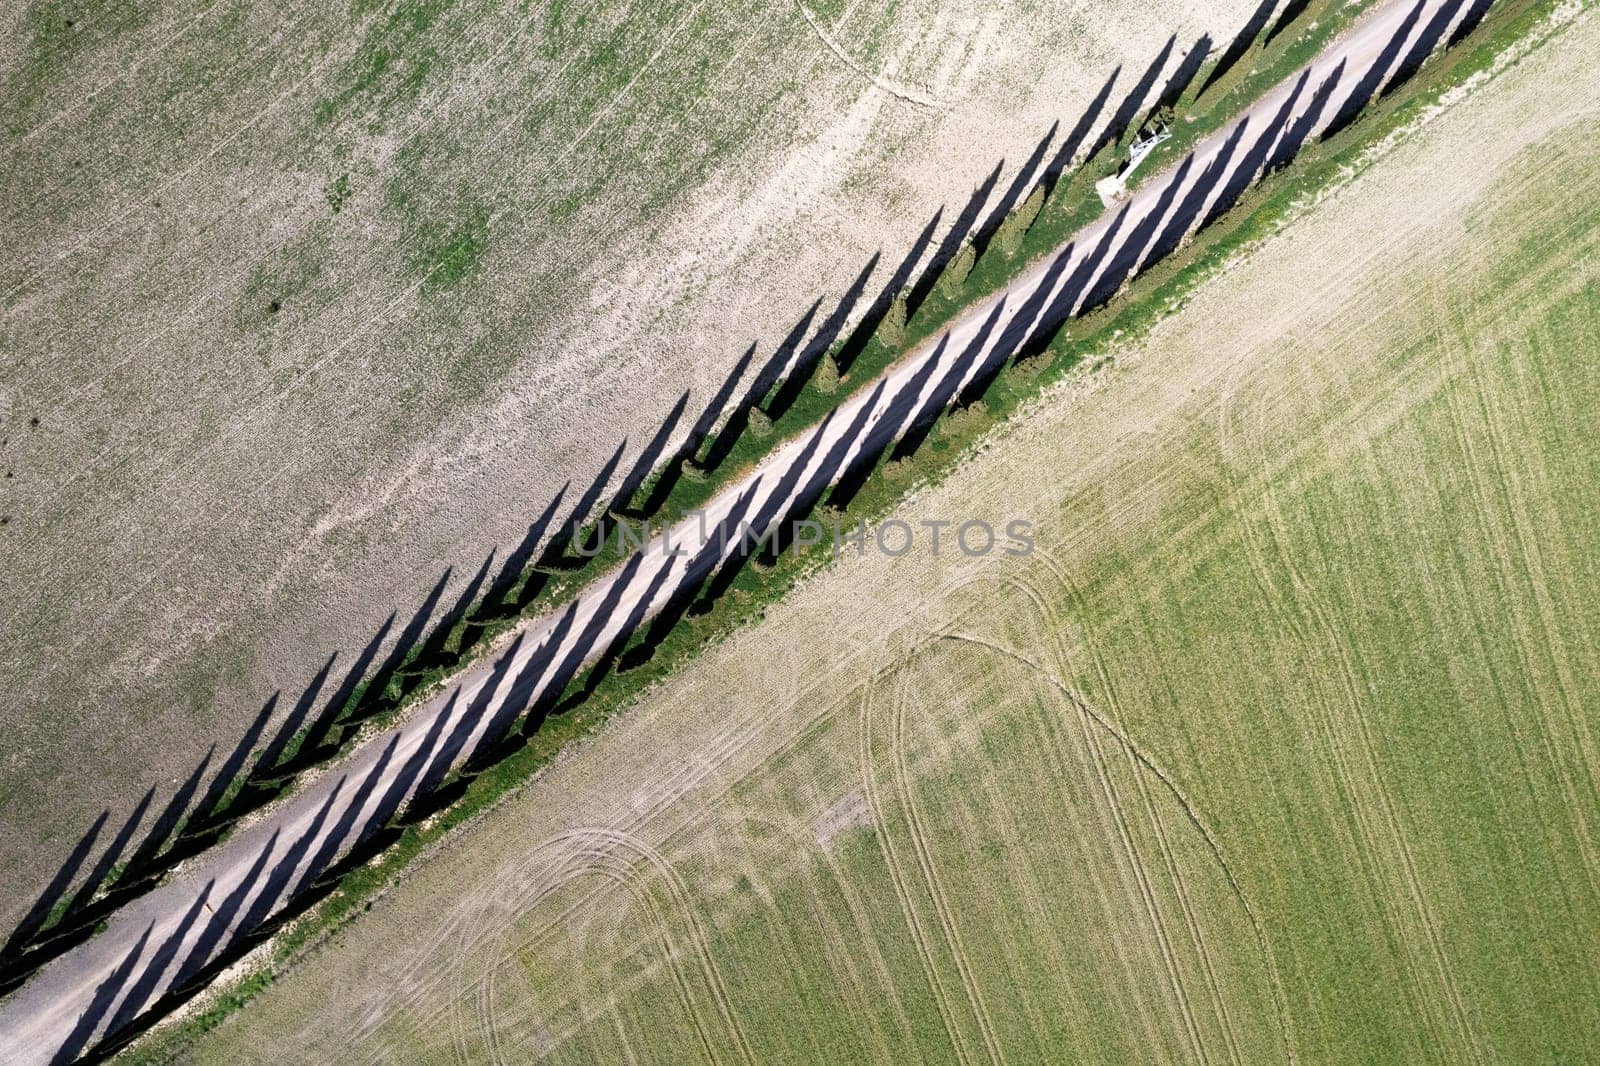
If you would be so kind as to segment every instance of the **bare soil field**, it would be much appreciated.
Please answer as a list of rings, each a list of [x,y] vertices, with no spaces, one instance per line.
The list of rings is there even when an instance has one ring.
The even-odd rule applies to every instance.
[[[1160,56],[1167,71],[1202,32],[1222,42],[1246,20],[1251,4],[729,3],[443,3],[409,0],[262,7],[223,0],[105,8],[41,0],[9,9],[0,57],[0,562],[1,922],[9,925],[102,809],[123,818],[148,786],[169,792],[214,743],[226,751],[275,690],[292,699],[336,649],[348,659],[393,611],[406,617],[448,566],[458,590],[493,546],[513,544],[566,485],[568,506],[625,440],[633,457],[687,389],[699,406],[753,345],[766,355],[816,299],[829,308],[879,249],[885,275],[941,206],[959,205],[1004,160],[996,195],[1052,124],[1079,116],[1115,70],[1124,91]]]
[[[1438,109],[1106,367],[1052,394],[941,485],[921,491],[899,514],[907,520],[1031,517],[1039,550],[1026,559],[874,555],[843,560],[648,698],[417,869],[333,941],[203,1041],[193,1058],[219,1062],[801,1059],[1199,1061],[1546,1061],[1600,1056],[1600,978],[1592,947],[1600,933],[1600,719],[1596,474],[1600,467],[1600,83],[1600,26],[1588,9],[1546,44]]]

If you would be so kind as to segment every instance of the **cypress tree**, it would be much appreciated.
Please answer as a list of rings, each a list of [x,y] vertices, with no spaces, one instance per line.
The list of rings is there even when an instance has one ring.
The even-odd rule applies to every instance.
[[[907,315],[907,300],[906,293],[903,288],[894,298],[878,328],[878,337],[884,346],[892,350],[900,348],[904,344]]]
[[[815,373],[814,382],[818,390],[825,395],[830,395],[838,390],[840,383],[840,375],[837,363],[830,354],[825,354],[819,363]]]
[[[959,295],[962,286],[973,268],[976,257],[975,252],[970,241],[964,241],[956,254],[949,262],[940,276],[939,285],[941,291],[948,297],[954,298]]]
[[[1024,237],[1036,219],[1042,207],[1044,199],[1044,186],[1036,186],[1034,190],[1021,206],[1011,213],[1002,225],[998,237],[998,242],[1002,251],[1008,258],[1014,256],[1019,249]]]

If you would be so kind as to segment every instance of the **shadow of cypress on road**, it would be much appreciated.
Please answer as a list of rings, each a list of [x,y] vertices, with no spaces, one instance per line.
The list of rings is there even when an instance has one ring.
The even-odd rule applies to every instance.
[[[395,625],[393,615],[365,646],[319,713],[312,715],[339,656],[330,655],[263,746],[260,742],[279,701],[275,693],[200,792],[215,751],[207,756],[164,805],[126,863],[118,865],[154,801],[155,789],[147,793],[91,866],[88,861],[111,816],[106,811],[81,838],[0,951],[0,989],[13,988],[45,962],[85,939],[112,910],[152,887],[175,862],[221,839],[232,825],[285,792],[300,773],[347,750],[358,725],[394,713],[407,697],[460,665],[477,645],[509,627],[542,597],[556,607],[564,590],[551,578],[572,576],[528,561],[559,558],[581,533],[603,527],[586,524],[625,453],[626,441],[554,533],[545,537],[568,490],[563,488],[534,521],[486,591],[476,599],[497,554],[491,550],[448,610],[434,617],[451,575],[447,569],[399,634],[376,670],[371,669]],[[153,1005],[119,1008],[113,1022],[114,1038],[102,1041],[94,1056],[109,1055],[275,931],[327,898],[343,877],[390,847],[407,829],[448,808],[477,778],[526,746],[548,720],[580,706],[613,668],[623,673],[649,663],[662,643],[678,629],[698,596],[702,605],[715,606],[756,553],[742,552],[724,564],[705,588],[689,587],[641,634],[627,635],[642,619],[636,616],[590,670],[575,693],[554,686],[538,706],[489,725],[465,768],[448,769],[466,744],[480,714],[442,715],[432,736],[385,793],[383,818],[337,862],[319,854],[295,886],[285,880],[305,854],[276,863],[271,874],[257,868],[247,884],[264,883],[252,912],[288,892],[292,904],[266,922],[264,913],[239,925],[252,931],[217,948],[229,921],[213,921],[204,928],[216,943],[191,953],[178,982]],[[680,513],[711,495],[715,487],[682,477],[709,438],[719,465],[728,461],[749,429],[749,418],[737,423],[728,407],[756,352],[752,346],[710,400],[681,447],[663,463],[655,464],[687,406],[686,393],[629,468],[599,523],[619,514],[648,518]],[[962,376],[952,371],[923,407],[895,419],[895,435],[868,449],[848,470],[828,469],[830,481],[840,474],[828,505],[847,507],[897,437],[891,457],[907,458],[919,449]],[[805,365],[804,358],[788,365],[820,305],[814,304],[761,368],[741,399],[764,396],[772,385],[790,384]],[[1018,338],[1012,364],[1048,349],[1067,313],[1059,306],[1040,309],[1033,334]],[[1200,205],[1193,194],[1168,215],[1144,260],[1177,245]],[[1250,164],[1268,171],[1288,161],[1283,149],[1266,156],[1289,112],[1286,107],[1253,141]],[[1396,77],[1384,93],[1414,72],[1448,26],[1448,19],[1434,18],[1427,34],[1395,67]],[[886,306],[905,288],[917,258],[907,255],[870,307]],[[1112,77],[1061,147],[1082,141],[1109,97]],[[117,986],[94,1002],[109,1005],[120,995],[145,947],[142,940],[138,949],[107,981]],[[1132,258],[1107,271],[1118,281],[1097,286],[1099,303],[1108,298],[1140,263]],[[803,351],[826,353],[849,317],[835,309],[818,334],[833,331],[827,345],[808,344]],[[962,391],[957,406],[978,401],[1006,360]],[[1060,151],[1035,179],[1052,190],[1067,173]],[[927,263],[915,283],[930,292],[949,258]],[[878,257],[874,256],[839,304],[855,305]],[[1487,14],[1488,4],[1479,0],[1469,12],[1470,25],[1452,34],[1451,43],[1459,42]],[[584,656],[574,651],[561,664],[563,686],[578,677]],[[527,686],[552,664],[536,657],[512,687]],[[872,338],[865,318],[837,350],[856,342],[862,352]],[[942,242],[941,251],[972,237],[978,209],[964,210],[965,230],[959,240]],[[812,478],[815,493],[802,504],[808,514],[829,485]],[[1284,137],[1302,141],[1313,122],[1302,119]],[[1024,172],[1038,168],[1048,136],[1024,164]],[[937,213],[916,242],[924,250],[941,217]],[[1031,183],[1014,180],[1006,195],[1014,202]],[[775,565],[783,545],[759,553],[766,566]],[[86,1042],[104,1018],[86,1018]],[[1320,88],[1315,108],[1325,107],[1330,84]],[[580,574],[610,566],[586,559]],[[1102,241],[1093,259],[1097,265],[1110,241]],[[1241,138],[1236,135],[1225,150],[1230,158]],[[1200,225],[1211,225],[1223,212],[1215,210]],[[1156,80],[1148,74],[1139,82],[1148,90]],[[376,771],[359,787],[376,787]],[[985,228],[1005,218],[992,211]],[[515,645],[498,662],[509,666]],[[1080,172],[1096,157],[1092,154],[1078,163]],[[840,396],[810,397],[836,404]],[[984,185],[992,191],[999,168]],[[558,625],[571,625],[570,608]],[[1384,61],[1395,65],[1399,48]],[[808,396],[803,383],[795,398]],[[244,885],[232,896],[247,897]],[[1201,65],[1192,63],[1191,81]],[[1084,280],[1094,272],[1079,269]]]

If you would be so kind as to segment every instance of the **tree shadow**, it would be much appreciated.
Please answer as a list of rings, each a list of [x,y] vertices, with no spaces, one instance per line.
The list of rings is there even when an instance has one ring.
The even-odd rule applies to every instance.
[[[1475,29],[1486,15],[1493,4],[1494,0],[1473,0],[1461,21],[1452,32],[1446,43],[1446,49],[1452,48]]]
[[[976,223],[1004,168],[1003,158],[981,183],[971,193],[935,252],[908,291],[906,312],[908,317],[915,315],[931,293],[947,265],[954,258]]]
[[[801,350],[792,367],[787,367],[776,391],[763,406],[769,417],[778,419],[788,412],[809,380],[813,371],[841,333],[881,258],[881,252],[875,252],[847,288],[843,297],[810,341]],[[748,408],[733,412],[727,428],[719,432],[704,465],[709,470],[717,469],[747,426]]]
[[[1196,99],[1203,97],[1209,89],[1229,73],[1245,55],[1267,24],[1278,0],[1261,0],[1243,26],[1220,56],[1197,92]]]
[[[1039,170],[1060,126],[1059,119],[1051,125],[1015,173],[1010,183],[995,203],[982,223],[976,226],[970,237],[976,257],[982,258],[1006,219],[1018,205],[1039,183]]]
[[[587,560],[582,556],[571,556],[568,552],[600,502],[626,451],[627,442],[625,438],[618,446],[571,510],[567,519],[557,530],[533,564],[534,575],[530,575],[530,581],[539,574],[548,576],[581,569]]]
[[[1262,47],[1268,46],[1303,14],[1309,6],[1311,0],[1288,0],[1283,10],[1273,22],[1271,27],[1262,38]]]
[[[731,531],[731,553],[721,541],[715,546],[723,558],[713,562],[708,577],[695,582],[699,592],[687,611],[691,617],[707,616],[730,587],[754,551],[769,543],[779,511],[801,487],[806,472],[838,413],[835,408],[809,434],[799,454],[778,480],[765,503],[752,518],[742,519]],[[856,423],[842,435],[841,440],[847,444],[856,435],[884,386],[881,380],[862,407]],[[829,459],[825,456],[822,467],[826,467]]]
[[[1202,34],[1184,55],[1160,94],[1151,106],[1148,115],[1153,115],[1169,108],[1175,108],[1184,93],[1192,83],[1212,51],[1213,41],[1209,34]]]
[[[914,270],[925,254],[943,216],[942,206],[914,240],[910,249],[887,280],[835,357],[841,374],[847,374],[871,339],[877,332],[895,300],[909,284]]]
[[[1042,174],[1041,183],[1047,198],[1052,194],[1061,180],[1074,165],[1078,158],[1079,151],[1101,115],[1121,72],[1121,65],[1114,69],[1078,120],[1071,132],[1066,136]]]
[[[1350,125],[1374,96],[1402,51],[1406,40],[1419,20],[1428,0],[1418,0],[1408,12],[1399,29],[1386,45],[1377,59],[1353,89],[1320,135],[1321,140],[1326,141]]]
[[[1163,47],[1132,89],[1124,97],[1122,102],[1100,135],[1086,154],[1091,158],[1106,146],[1118,144],[1129,130],[1155,86],[1178,39],[1175,34],[1168,38]]]
[[[840,477],[828,495],[827,505],[839,510],[846,508],[864,486],[874,467],[892,442],[907,426],[903,418],[885,440],[873,442],[864,454],[862,461],[855,464]],[[903,393],[914,398],[922,395],[937,368],[948,341],[947,333],[939,342],[908,384]]]
[[[651,517],[650,513],[634,507],[634,498],[651,474],[659,465],[674,431],[686,410],[692,393],[686,388],[652,438],[641,451],[614,494],[603,521],[618,519],[637,521]],[[747,352],[747,356],[755,350],[753,346]]]
[[[1386,97],[1397,88],[1409,80],[1432,54],[1458,16],[1463,14],[1463,3],[1447,3],[1441,5],[1418,36],[1417,41],[1410,47],[1404,50],[1404,54],[1377,94],[1379,98]],[[1476,7],[1466,7],[1466,14],[1470,17]],[[1479,18],[1487,11],[1485,7],[1479,14]]]

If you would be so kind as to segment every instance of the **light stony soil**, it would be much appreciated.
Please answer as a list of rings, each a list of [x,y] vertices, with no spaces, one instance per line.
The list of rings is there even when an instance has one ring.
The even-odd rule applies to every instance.
[[[1064,1015],[1000,1016],[1078,982],[1109,981],[1099,1007],[1136,1026],[1134,1058],[1277,1060],[1287,1040],[1303,1061],[1585,1058],[1597,1053],[1592,940],[1600,933],[1595,662],[1593,535],[1595,291],[1600,290],[1600,85],[1600,28],[1590,13],[1527,58],[1438,111],[1360,174],[1216,280],[1112,367],[1058,392],[900,517],[1036,521],[1040,550],[1027,560],[871,556],[838,564],[662,689],[415,872],[350,929],[205,1042],[200,1061],[428,1061],[717,1053],[892,1054],[909,1047],[980,1058]],[[1048,799],[1086,820],[1038,823]],[[1061,965],[1037,984],[1039,957]]]
[[[869,297],[942,204],[946,221],[1002,159],[1004,184],[1054,121],[1070,126],[1116,68],[1124,92],[1175,34],[1169,68],[1202,32],[1226,41],[1250,4],[910,4],[650,3],[255,5],[206,0],[94,14],[47,1],[9,9],[0,54],[0,234],[0,516],[0,737],[5,783],[0,789],[0,925],[14,918],[102,807],[116,824],[148,786],[172,787],[214,743],[226,749],[275,690],[290,701],[335,649],[346,663],[392,611],[405,618],[448,566],[461,584],[493,547],[511,545],[565,484],[571,504],[625,439],[633,456],[686,389],[696,413],[751,343],[759,363],[820,296],[823,317],[875,250],[884,252]]]

